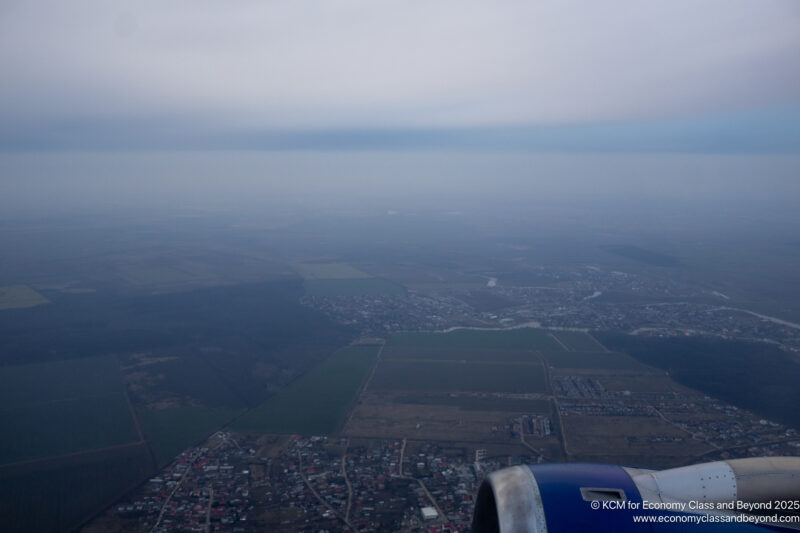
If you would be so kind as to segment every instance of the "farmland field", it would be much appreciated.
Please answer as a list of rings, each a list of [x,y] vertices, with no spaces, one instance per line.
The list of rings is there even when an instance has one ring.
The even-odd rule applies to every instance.
[[[383,359],[410,360],[418,359],[423,360],[460,361],[503,362],[541,362],[539,357],[533,350],[503,349],[498,350],[480,349],[448,348],[435,348],[400,346],[388,346],[383,353]]]
[[[294,274],[288,267],[260,257],[239,258],[235,260],[213,252],[198,257],[184,258],[178,256],[132,257],[130,262],[124,262],[115,265],[112,271],[119,280],[138,288],[168,288],[172,287],[197,288],[246,283],[254,283],[291,278]]]
[[[44,460],[35,465],[18,468],[12,466],[0,467],[0,521],[4,531],[37,532],[69,531],[152,474],[152,465],[144,443],[122,448],[53,460]]]
[[[465,392],[501,392],[524,393],[543,392],[547,390],[542,366],[538,364],[426,362],[408,362],[393,360],[384,360],[379,364],[369,389],[374,392],[390,390],[394,391]]]
[[[406,289],[402,286],[388,280],[380,278],[338,278],[334,279],[308,279],[303,282],[306,293],[313,296],[362,295],[378,294],[393,295],[400,295],[405,293]]]
[[[123,394],[119,392],[115,394],[84,398],[73,398],[10,408],[0,408],[0,434],[5,435],[0,441],[0,462],[9,463],[118,445],[139,440]]]
[[[591,335],[578,331],[559,331],[554,333],[556,337],[572,351],[586,351],[595,352],[604,351],[603,346],[598,343]]]
[[[151,266],[149,267],[126,267],[120,271],[120,277],[125,281],[134,285],[156,286],[163,285],[170,285],[193,282],[208,278],[173,266]]]
[[[232,424],[235,428],[248,431],[313,434],[327,434],[335,431],[344,417],[358,390],[370,369],[377,355],[379,347],[362,345],[347,347],[339,350],[327,359],[261,405]]]
[[[472,410],[529,413],[550,413],[551,405],[549,400],[539,399],[523,399],[488,396],[460,395],[425,394],[407,394],[394,397],[392,401],[403,404],[447,405],[458,407],[462,410],[470,411]]]
[[[109,394],[119,391],[122,383],[116,359],[112,356],[101,356],[23,365],[0,367],[0,401],[4,407],[59,400],[68,397],[86,397]]]
[[[303,263],[295,266],[300,276],[307,280],[328,279],[347,279],[370,278],[373,276],[344,263]]]
[[[711,448],[707,444],[695,439],[679,428],[658,417],[586,416],[567,416],[563,418],[568,450],[581,460],[598,460],[597,456],[618,456],[611,461],[624,463],[629,462],[647,467],[658,466],[660,461],[670,461],[674,465],[676,457],[707,452]]]
[[[551,366],[559,368],[602,369],[620,369],[641,371],[649,369],[648,368],[629,356],[625,354],[614,352],[543,352],[544,356]]]
[[[50,303],[48,299],[26,285],[13,285],[9,286],[0,287],[0,310],[33,307]]]
[[[354,413],[344,430],[344,434],[353,437],[384,438],[392,439],[406,437],[410,439],[452,441],[464,440],[485,443],[508,443],[510,438],[507,432],[499,429],[505,422],[507,416],[504,412],[476,410],[465,411],[455,406],[443,405],[421,405],[377,402],[365,402],[356,406]]]
[[[430,348],[444,349],[487,350],[497,351],[504,350],[558,350],[562,348],[549,334],[546,330],[531,328],[520,328],[504,330],[485,330],[459,329],[446,333],[432,333],[412,332],[395,334],[388,340],[387,347]]]
[[[125,391],[115,357],[95,357],[73,360],[0,368],[0,434],[4,435],[0,443],[0,464],[129,443],[139,439],[125,396]]]

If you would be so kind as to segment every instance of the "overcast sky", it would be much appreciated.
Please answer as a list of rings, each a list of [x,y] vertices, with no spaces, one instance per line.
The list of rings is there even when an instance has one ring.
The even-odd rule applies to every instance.
[[[133,148],[388,147],[453,145],[551,149],[644,150],[800,151],[800,2],[795,0],[545,1],[400,0],[144,1],[135,2],[3,0],[0,4],[0,149],[11,150],[47,148]]]

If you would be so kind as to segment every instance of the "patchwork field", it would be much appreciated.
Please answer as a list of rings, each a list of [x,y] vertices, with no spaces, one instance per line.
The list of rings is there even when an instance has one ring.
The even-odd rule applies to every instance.
[[[347,436],[475,441],[499,443],[520,443],[520,436],[511,430],[515,417],[533,415],[551,417],[553,412],[545,371],[538,349],[559,350],[559,344],[544,330],[523,328],[511,330],[480,330],[460,329],[445,333],[429,333],[419,332],[395,334],[388,339],[376,368],[344,430]],[[538,439],[539,445],[558,446],[556,436]]]
[[[0,310],[20,308],[27,308],[50,303],[48,299],[26,285],[13,285],[0,287]]]
[[[609,351],[589,334],[577,331],[565,332],[531,328],[511,330],[480,330],[460,329],[445,333],[400,333],[389,338],[372,377],[343,431],[349,437],[428,439],[454,442],[459,441],[520,446],[521,452],[541,453],[549,460],[580,460],[650,466],[673,466],[710,448],[647,409],[650,397],[678,392],[682,388],[661,371],[621,353]],[[553,396],[550,380],[558,378],[558,397]]]
[[[378,353],[379,346],[371,345],[359,345],[340,349],[327,359],[264,403],[235,422],[233,427],[239,430],[265,432],[313,434],[329,434],[336,430],[344,418]]]

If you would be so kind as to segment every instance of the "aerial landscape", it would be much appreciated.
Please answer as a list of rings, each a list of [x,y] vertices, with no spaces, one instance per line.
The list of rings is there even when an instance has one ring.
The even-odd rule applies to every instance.
[[[743,2],[708,1],[705,13],[684,2],[658,7],[618,2],[635,23],[611,33],[612,15],[582,1],[571,8],[552,2],[516,3],[505,13],[474,2],[413,6],[278,1],[273,4],[108,6],[96,1],[73,9],[43,1],[54,21],[40,19],[33,6],[15,1],[0,9],[0,66],[18,74],[0,92],[0,531],[22,532],[472,531],[476,494],[489,473],[520,464],[602,463],[640,469],[667,469],[714,461],[800,456],[800,70],[800,11],[792,2],[770,1],[771,10]],[[569,37],[546,29],[550,24],[573,30]]]

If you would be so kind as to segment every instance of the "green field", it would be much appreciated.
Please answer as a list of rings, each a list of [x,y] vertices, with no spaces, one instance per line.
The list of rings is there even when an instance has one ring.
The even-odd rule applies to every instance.
[[[383,359],[411,360],[415,359],[437,361],[470,361],[493,362],[528,362],[539,363],[540,359],[536,352],[532,350],[506,349],[491,350],[483,349],[441,348],[436,348],[401,346],[390,346],[384,349]]]
[[[379,294],[386,295],[400,295],[405,294],[406,290],[403,286],[382,278],[342,278],[338,279],[308,279],[303,282],[306,294],[314,296],[342,296],[375,295]]]
[[[369,274],[359,270],[345,263],[302,263],[295,265],[295,267],[300,276],[307,280],[336,279],[350,279],[369,278],[374,277]]]
[[[153,267],[134,267],[126,268],[120,271],[120,275],[125,281],[134,285],[169,285],[186,283],[203,279],[204,277],[188,271],[172,266],[155,266]]]
[[[504,350],[559,350],[563,348],[552,338],[546,330],[533,328],[520,328],[504,330],[484,330],[460,329],[445,333],[410,332],[392,335],[387,342],[387,347],[429,348],[444,349],[479,350],[499,351]]]
[[[338,350],[330,357],[261,405],[233,423],[233,428],[248,431],[311,434],[326,434],[334,432],[345,416],[361,385],[377,356],[379,346],[352,346]]]
[[[30,364],[0,367],[0,404],[4,407],[59,400],[72,397],[88,397],[115,393],[119,391],[122,381],[116,357],[111,356],[100,356]]]
[[[205,255],[191,258],[184,258],[179,256],[133,257],[131,263],[123,263],[115,266],[113,271],[118,279],[139,288],[147,287],[180,286],[204,287],[282,279],[293,276],[292,270],[287,266],[257,257],[239,258],[233,259],[214,252]]]
[[[138,436],[125,399],[121,393],[86,398],[72,398],[51,402],[0,409],[0,434],[5,435],[0,441],[0,464],[9,463],[118,445],[138,441]]]
[[[241,411],[219,408],[215,409],[203,407],[179,407],[161,410],[140,412],[140,417],[143,431],[155,455],[160,467],[164,466],[183,450],[197,443],[205,438],[235,417]]]
[[[48,299],[26,285],[13,285],[0,287],[0,310],[20,308],[27,308],[50,303]]]
[[[598,352],[604,350],[603,346],[598,343],[591,335],[578,331],[560,331],[552,333],[572,351],[581,351]]]
[[[382,360],[369,387],[373,391],[415,391],[438,392],[497,392],[524,393],[547,392],[543,368],[537,364],[426,362],[407,362],[396,360]]]
[[[139,439],[126,399],[124,386],[115,357],[107,356],[7,367],[0,367],[0,422],[0,464],[65,454],[133,442]]]
[[[646,370],[646,367],[631,357],[625,354],[613,352],[561,352],[543,352],[544,356],[551,366],[559,368],[613,369],[628,370]]]
[[[145,444],[139,444],[107,451],[98,452],[54,460],[46,460],[22,467],[0,467],[0,523],[3,531],[26,532],[55,532],[70,531],[154,473]]]

